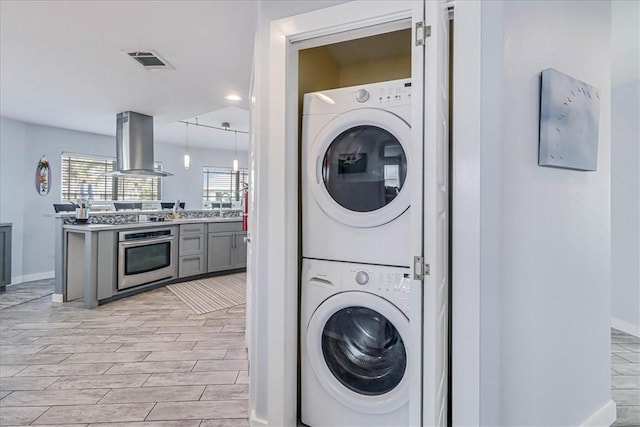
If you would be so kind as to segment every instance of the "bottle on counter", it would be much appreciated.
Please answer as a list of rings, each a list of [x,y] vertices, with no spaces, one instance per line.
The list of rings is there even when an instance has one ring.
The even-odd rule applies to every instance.
[[[174,205],[173,207],[171,216],[173,220],[175,220],[179,219],[179,215],[177,211],[179,206],[180,200],[179,202],[179,198]]]

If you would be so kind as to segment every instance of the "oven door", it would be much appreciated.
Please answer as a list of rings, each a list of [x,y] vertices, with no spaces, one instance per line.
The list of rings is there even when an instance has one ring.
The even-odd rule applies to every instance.
[[[155,238],[140,240],[127,241],[119,243],[118,260],[118,290],[124,289],[164,279],[174,278],[175,272],[172,246],[174,237],[170,237]]]

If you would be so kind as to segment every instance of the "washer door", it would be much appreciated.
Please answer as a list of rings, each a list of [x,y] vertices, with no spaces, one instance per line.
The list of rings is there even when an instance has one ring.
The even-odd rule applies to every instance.
[[[389,413],[403,406],[408,400],[408,381],[406,377],[408,352],[406,347],[409,325],[409,321],[399,309],[385,299],[369,293],[361,292],[345,292],[334,295],[323,302],[314,313],[307,327],[307,351],[310,364],[318,381],[329,394],[348,407],[364,413],[375,414]]]
[[[311,191],[316,201],[325,213],[341,223],[354,227],[373,227],[385,224],[395,219],[408,209],[410,200],[407,177],[407,171],[410,164],[409,151],[405,146],[410,140],[410,128],[409,124],[391,112],[378,109],[356,109],[340,115],[325,125],[314,140],[310,149],[307,168]]]

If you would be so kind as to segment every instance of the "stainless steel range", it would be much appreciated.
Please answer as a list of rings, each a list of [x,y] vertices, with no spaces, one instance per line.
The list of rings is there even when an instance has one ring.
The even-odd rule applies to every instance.
[[[129,288],[157,281],[176,277],[176,265],[174,257],[174,227],[156,229],[119,232],[118,259],[118,290]]]

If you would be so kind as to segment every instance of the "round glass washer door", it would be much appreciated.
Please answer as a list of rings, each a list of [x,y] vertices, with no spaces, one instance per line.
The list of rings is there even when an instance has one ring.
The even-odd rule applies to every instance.
[[[365,413],[382,414],[394,411],[404,405],[408,400],[408,389],[407,368],[408,360],[407,341],[409,330],[409,322],[405,315],[393,304],[381,297],[365,292],[350,291],[337,294],[324,301],[314,313],[307,327],[307,352],[309,361],[316,378],[328,393],[352,409]]]
[[[317,135],[310,148],[307,168],[309,187],[314,198],[322,210],[334,219],[348,226],[364,228],[382,225],[394,220],[408,209],[410,204],[409,177],[411,162],[408,146],[411,136],[411,129],[408,123],[393,113],[379,109],[357,109],[341,114],[325,125]]]

